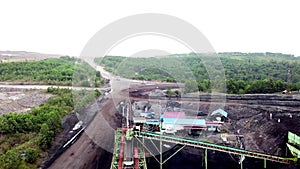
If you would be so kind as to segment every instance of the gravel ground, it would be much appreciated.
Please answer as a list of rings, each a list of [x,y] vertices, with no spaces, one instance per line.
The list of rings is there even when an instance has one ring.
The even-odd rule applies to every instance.
[[[0,114],[6,114],[12,112],[22,113],[27,111],[29,110],[33,107],[40,107],[38,106],[45,102],[53,95],[49,94],[41,93],[40,90],[17,89],[12,88],[0,88]]]

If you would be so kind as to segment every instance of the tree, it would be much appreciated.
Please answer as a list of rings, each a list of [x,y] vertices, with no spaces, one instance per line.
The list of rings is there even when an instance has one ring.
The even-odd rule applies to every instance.
[[[171,87],[167,87],[167,92],[166,93],[168,98],[169,96],[169,100],[174,94],[174,93],[171,89]]]
[[[9,133],[11,130],[11,128],[9,124],[7,118],[6,120],[5,116],[1,116],[0,119],[0,133],[3,134]]]
[[[49,128],[48,124],[44,123],[43,123],[41,127],[41,128],[38,139],[38,145],[39,145],[41,149],[45,150],[49,148],[52,144],[53,136],[54,136],[54,132]]]
[[[97,89],[95,89],[94,92],[96,97],[99,97],[101,94],[101,92]]]
[[[14,150],[9,150],[4,154],[0,156],[0,165],[1,169],[18,169],[19,166],[21,162],[21,160],[20,154],[17,150],[13,149]]]
[[[60,116],[59,113],[60,112],[55,112],[53,111],[51,112],[47,114],[46,113],[47,119],[47,121],[46,122],[50,130],[54,132],[55,133],[59,131],[60,130],[62,121]]]
[[[191,79],[189,79],[185,81],[184,91],[185,93],[189,93],[198,91],[198,85],[196,81]]]
[[[34,148],[28,148],[27,150],[26,148],[25,155],[25,160],[27,163],[31,163],[31,164],[35,162],[36,162],[38,155],[38,150]]]

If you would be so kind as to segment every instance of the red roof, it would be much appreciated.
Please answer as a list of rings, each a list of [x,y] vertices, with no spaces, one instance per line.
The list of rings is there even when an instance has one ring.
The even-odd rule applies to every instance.
[[[164,118],[185,118],[185,113],[183,112],[164,112]]]

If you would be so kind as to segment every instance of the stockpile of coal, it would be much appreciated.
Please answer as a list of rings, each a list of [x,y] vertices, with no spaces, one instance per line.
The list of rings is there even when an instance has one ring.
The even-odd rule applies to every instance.
[[[223,101],[224,98],[226,98],[226,102],[238,103],[247,104],[267,105],[285,106],[288,107],[295,107],[299,108],[300,104],[300,94],[298,95],[294,95],[274,94],[254,94],[236,95],[230,94],[226,95],[212,94],[203,94],[199,95],[199,100],[208,102],[213,101]]]
[[[163,169],[205,169],[203,151],[204,150],[200,149],[191,147],[187,147],[178,153],[163,165]],[[208,169],[241,169],[239,161],[239,156],[210,150],[208,150],[208,161],[207,163]],[[250,158],[246,157],[242,164],[244,169],[264,169],[264,161],[260,159]],[[278,163],[267,161],[267,168],[274,169],[298,169],[297,166]],[[159,168],[158,162],[153,158],[148,158],[148,168],[155,169]],[[169,152],[165,153],[165,157],[170,156],[174,151]],[[159,159],[159,156],[156,157]]]

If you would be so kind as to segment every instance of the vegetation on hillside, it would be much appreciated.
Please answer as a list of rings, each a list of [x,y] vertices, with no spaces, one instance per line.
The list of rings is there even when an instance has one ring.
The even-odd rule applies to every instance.
[[[95,60],[98,64],[103,65],[105,69],[117,75],[129,78],[143,80],[155,80],[171,82],[185,82],[188,86],[186,89],[187,92],[191,92],[195,91],[193,87],[192,90],[189,86],[197,86],[196,90],[207,92],[212,90],[212,83],[217,84],[226,83],[227,88],[227,93],[236,93],[240,94],[249,93],[269,93],[280,92],[284,90],[288,87],[291,90],[300,90],[300,58],[292,55],[287,55],[279,53],[237,53],[219,53],[218,55],[223,66],[225,75],[225,80],[221,81],[217,74],[222,68],[220,65],[214,65],[214,61],[206,62],[210,57],[209,55],[201,54],[187,54],[173,55],[161,57],[141,58],[132,58],[117,56],[106,56],[103,58],[96,58]],[[290,84],[288,82],[288,70],[290,70],[291,78]],[[212,73],[208,74],[206,70],[210,68]]]
[[[100,76],[100,72],[96,72],[93,68],[86,63],[78,59],[66,56],[58,58],[53,58],[45,59],[40,61],[18,62],[0,63],[0,81],[5,81],[12,82],[41,84],[56,85],[72,85],[89,87],[90,86],[98,86],[104,83]]]
[[[42,158],[45,157],[46,150],[50,148],[54,138],[57,133],[60,132],[62,123],[62,118],[67,114],[73,110],[73,107],[79,111],[101,94],[98,90],[86,91],[87,90],[77,91],[73,91],[69,89],[48,88],[45,92],[55,95],[49,99],[47,103],[43,104],[38,108],[34,108],[29,112],[20,114],[16,113],[11,113],[0,116],[0,168],[6,169],[19,168],[38,168]],[[81,97],[85,99],[78,100],[74,103],[74,97]]]

